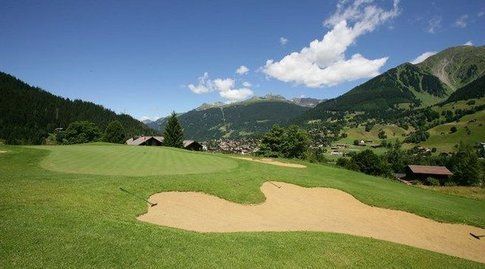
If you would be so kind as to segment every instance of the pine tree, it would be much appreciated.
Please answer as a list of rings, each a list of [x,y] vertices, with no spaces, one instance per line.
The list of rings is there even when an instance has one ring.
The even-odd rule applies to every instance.
[[[104,141],[112,143],[117,143],[121,144],[125,142],[125,140],[126,136],[125,131],[122,125],[119,121],[116,120],[109,123],[105,131],[104,137]]]
[[[183,130],[176,116],[175,112],[173,112],[168,119],[166,127],[163,134],[164,138],[163,145],[166,146],[171,147],[182,148],[183,146]]]

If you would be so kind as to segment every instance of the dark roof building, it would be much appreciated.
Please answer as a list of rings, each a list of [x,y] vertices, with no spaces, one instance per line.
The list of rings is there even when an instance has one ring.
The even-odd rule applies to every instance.
[[[161,146],[163,142],[164,138],[161,136],[142,136],[138,137],[134,137],[127,140],[126,143],[127,145],[144,146]]]
[[[406,179],[411,180],[419,180],[423,181],[430,177],[434,178],[439,180],[441,184],[444,184],[445,180],[454,174],[443,166],[435,166],[413,165],[408,165],[406,168]]]
[[[184,139],[183,144],[184,149],[196,151],[201,151],[203,148],[203,146],[199,143],[197,141],[191,140],[185,140]]]

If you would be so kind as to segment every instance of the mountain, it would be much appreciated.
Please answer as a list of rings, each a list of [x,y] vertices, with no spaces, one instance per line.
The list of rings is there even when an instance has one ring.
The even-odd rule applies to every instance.
[[[325,100],[313,98],[303,97],[301,98],[294,98],[290,100],[293,103],[301,106],[313,108],[314,107]]]
[[[205,104],[193,110],[179,115],[178,118],[184,130],[185,137],[189,139],[203,140],[225,138],[238,138],[257,134],[268,131],[275,124],[283,125],[289,123],[292,118],[300,115],[309,108],[305,106],[299,105],[281,96],[273,95],[268,95],[261,97],[254,97],[241,102],[228,104],[219,103],[211,104]],[[157,130],[165,128],[166,118],[162,118],[149,125]]]
[[[301,118],[305,119],[319,119],[326,111],[378,111],[395,110],[401,108],[409,108],[426,107],[446,100],[456,89],[464,86],[482,76],[485,72],[485,47],[461,46],[444,50],[416,65],[405,63],[389,70],[352,89],[346,93],[336,98],[328,100],[319,104],[314,108],[306,112]]]
[[[485,97],[485,76],[482,76],[463,87],[457,90],[451,94],[449,98],[444,102],[446,103],[453,102],[461,100],[465,100]]]
[[[473,47],[475,46],[460,46],[446,49],[428,58],[417,66],[423,70],[432,74],[437,77],[448,86],[453,89],[457,89],[462,87],[485,74],[485,46]]]
[[[36,144],[41,144],[50,132],[57,128],[66,128],[71,122],[81,120],[87,120],[93,122],[99,126],[103,131],[109,123],[114,120],[118,120],[122,123],[127,135],[151,134],[155,132],[139,121],[128,115],[122,114],[118,114],[99,105],[89,102],[78,100],[72,100],[56,96],[46,91],[36,87],[33,87],[18,79],[6,73],[0,72],[0,139],[4,139],[9,143]]]

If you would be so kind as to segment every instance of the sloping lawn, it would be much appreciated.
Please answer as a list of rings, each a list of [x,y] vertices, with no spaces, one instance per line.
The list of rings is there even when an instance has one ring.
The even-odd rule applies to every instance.
[[[2,268],[63,267],[75,268],[164,267],[194,268],[221,267],[355,267],[376,268],[399,267],[483,268],[484,265],[458,258],[388,242],[340,234],[307,232],[204,234],[157,226],[137,221],[136,216],[146,211],[146,204],[120,191],[119,186],[128,189],[144,197],[163,191],[200,191],[240,203],[257,203],[265,200],[259,188],[263,182],[270,180],[284,181],[308,187],[313,186],[332,187],[346,191],[366,204],[404,210],[441,221],[465,223],[485,228],[485,202],[404,185],[387,180],[328,166],[308,164],[306,169],[287,168],[233,159],[225,156],[161,148],[150,148],[107,145],[79,145],[31,147],[0,146],[0,170],[0,259]],[[146,162],[159,167],[153,168],[146,164],[133,165],[128,159],[144,158]],[[191,165],[179,164],[180,159]],[[105,166],[108,157],[111,164]]]

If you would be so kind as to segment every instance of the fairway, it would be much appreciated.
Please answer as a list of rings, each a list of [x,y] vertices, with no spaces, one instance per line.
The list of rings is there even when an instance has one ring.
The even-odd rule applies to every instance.
[[[41,163],[42,167],[54,171],[69,173],[104,175],[142,176],[180,174],[207,173],[228,170],[236,167],[237,163],[231,159],[218,157],[210,154],[185,151],[177,149],[162,147],[143,147],[120,145],[118,146],[97,144],[86,146],[81,145],[61,146],[44,146],[38,148],[48,149],[51,153]]]
[[[1,268],[151,268],[222,268],[312,267],[317,268],[354,267],[377,268],[414,268],[418,267],[441,268],[483,268],[484,264],[420,248],[354,235],[309,229],[287,232],[252,232],[201,233],[142,222],[136,218],[147,213],[147,203],[119,190],[120,186],[146,199],[157,193],[202,193],[220,198],[242,206],[269,203],[272,195],[266,196],[260,189],[267,181],[277,181],[281,184],[289,183],[303,187],[323,187],[341,190],[351,195],[366,207],[370,206],[405,211],[434,221],[465,224],[481,228],[485,227],[485,201],[472,199],[409,186],[392,181],[330,166],[299,162],[307,167],[300,169],[235,159],[228,155],[199,153],[156,147],[136,147],[102,144],[88,144],[72,146],[42,146],[36,147],[0,146],[0,192],[0,239]],[[147,166],[130,164],[142,158],[159,168],[146,173]],[[315,205],[318,211],[330,206],[328,201]],[[223,216],[221,224],[230,219],[229,212],[217,212]],[[103,166],[110,158],[116,162],[108,169]],[[302,193],[293,199],[307,200],[310,196]],[[174,160],[162,160],[164,156],[187,164],[174,163]],[[350,210],[339,210],[334,213],[348,214]],[[284,217],[293,220],[301,220],[289,214]],[[217,211],[222,208],[214,207],[209,210]],[[381,221],[395,221],[397,217]],[[244,218],[241,223],[250,223]]]

